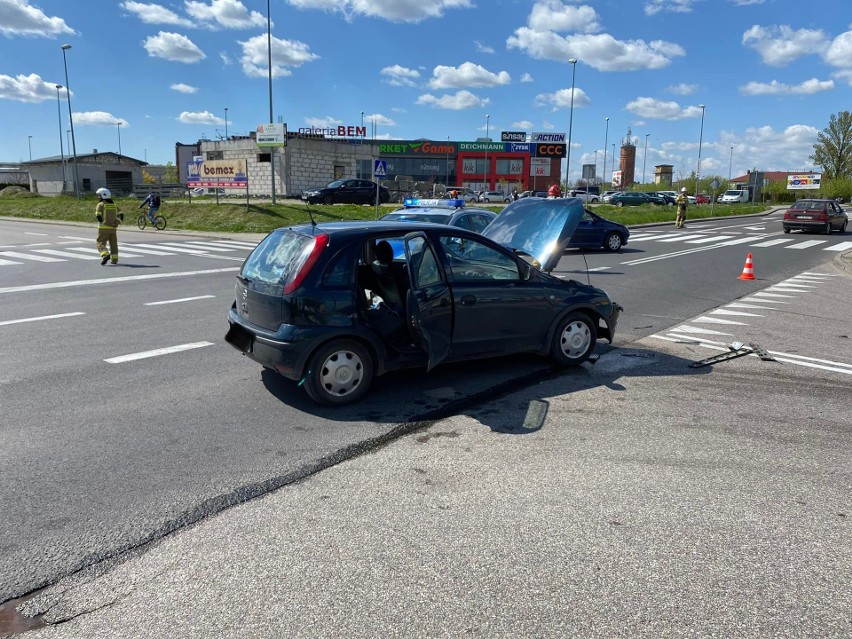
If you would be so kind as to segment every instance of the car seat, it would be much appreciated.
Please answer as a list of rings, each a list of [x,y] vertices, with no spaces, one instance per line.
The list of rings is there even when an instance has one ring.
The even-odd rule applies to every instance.
[[[404,311],[404,304],[394,271],[393,259],[394,255],[392,246],[385,240],[381,240],[376,244],[374,253],[376,258],[372,264],[372,269],[376,278],[377,292],[387,305],[399,312]]]

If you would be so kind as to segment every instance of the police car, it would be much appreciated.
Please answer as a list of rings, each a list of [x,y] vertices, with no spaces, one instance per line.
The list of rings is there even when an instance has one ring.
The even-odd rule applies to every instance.
[[[408,198],[404,200],[402,208],[387,214],[380,219],[384,221],[402,221],[435,223],[453,226],[480,233],[497,217],[495,213],[486,209],[472,208],[466,208],[464,199],[428,199]]]

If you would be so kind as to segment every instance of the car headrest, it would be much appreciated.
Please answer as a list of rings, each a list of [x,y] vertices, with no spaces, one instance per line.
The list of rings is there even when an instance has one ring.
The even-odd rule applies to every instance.
[[[392,263],[394,255],[394,252],[392,247],[387,241],[383,240],[376,243],[375,252],[376,259],[379,263],[387,265]]]

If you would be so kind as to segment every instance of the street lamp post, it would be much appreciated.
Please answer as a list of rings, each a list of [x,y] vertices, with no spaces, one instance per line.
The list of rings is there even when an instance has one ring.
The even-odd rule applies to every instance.
[[[605,142],[604,147],[603,170],[603,179],[606,180],[606,170],[607,156],[608,134],[608,127],[609,117],[605,118],[606,123]]]
[[[615,160],[615,145],[613,142],[612,147],[612,172],[614,172]],[[619,182],[619,186],[621,186],[621,182]]]
[[[650,133],[645,134],[645,144],[643,158],[643,185],[646,181],[646,171],[647,149],[648,138],[650,135]]]
[[[705,105],[699,105],[702,110],[700,133],[699,141],[698,154],[698,158],[696,176],[696,180],[695,194],[696,199],[699,191],[701,154],[703,135],[703,125],[704,119]]]
[[[577,59],[572,58],[567,61],[572,65],[572,80],[570,106],[569,127],[568,143],[567,150],[566,167],[565,190],[567,193],[569,186],[569,182],[570,160],[572,135],[573,115],[576,67]]]
[[[228,107],[224,107],[225,119],[225,139],[227,140],[229,136],[228,135]]]
[[[728,182],[730,183],[732,175],[732,155],[734,147],[733,144],[730,148],[729,167],[729,173]]]
[[[121,156],[122,152],[121,147],[121,141],[120,132],[121,122],[117,122],[118,140],[118,150],[119,156]],[[119,159],[120,162],[120,157]]]
[[[32,156],[31,145],[32,135],[28,135],[28,139],[29,157],[29,161],[32,162]],[[60,128],[61,126],[61,121],[60,123]],[[61,132],[60,135],[61,137]]]
[[[76,143],[73,124],[73,118],[70,97],[70,88],[68,78],[66,51],[72,48],[70,44],[63,44],[61,47],[63,54],[63,59],[66,83],[65,87],[69,111],[69,118],[72,142],[72,151],[74,163],[74,188],[76,197],[80,199],[79,179],[79,175],[76,150]]]
[[[61,109],[60,90],[64,86],[57,84],[55,87],[57,91],[57,104],[59,128],[60,150],[63,180],[62,187],[59,194],[64,193],[66,180],[65,162],[63,143]]]
[[[271,43],[271,23],[270,0],[267,0],[267,36],[268,58],[268,82],[269,104],[269,120],[270,124],[274,124],[272,85],[272,66]],[[276,202],[275,189],[275,147],[270,147],[270,154],[271,180],[271,202],[274,206]]]
[[[486,114],[486,134],[485,139],[486,139],[485,162],[485,173],[486,191],[490,190],[489,174],[488,151],[488,145],[490,140],[489,135],[489,125],[490,115]]]
[[[447,136],[446,159],[445,157],[446,164],[445,168],[446,172],[445,187],[449,185],[449,148],[450,138],[451,137]]]

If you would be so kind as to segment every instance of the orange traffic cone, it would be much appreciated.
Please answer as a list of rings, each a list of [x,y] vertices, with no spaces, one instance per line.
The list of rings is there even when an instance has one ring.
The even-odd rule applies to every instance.
[[[743,280],[754,280],[756,279],[754,274],[752,258],[752,254],[748,253],[743,270],[742,274],[737,278]]]

